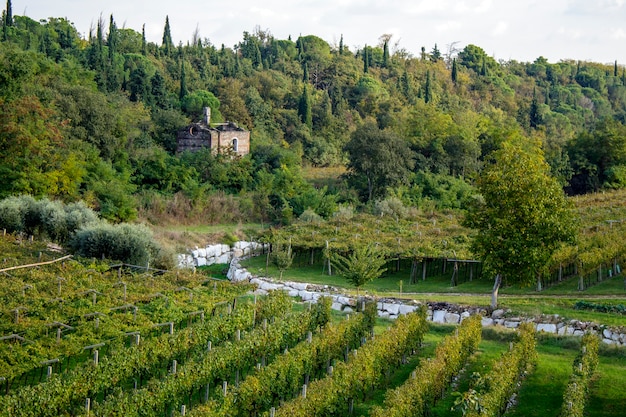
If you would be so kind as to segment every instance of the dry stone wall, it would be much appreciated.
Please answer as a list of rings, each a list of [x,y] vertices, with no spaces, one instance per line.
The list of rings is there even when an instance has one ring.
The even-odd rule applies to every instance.
[[[428,303],[428,319],[434,323],[451,324],[458,324],[471,315],[476,314],[483,315],[482,326],[501,326],[512,329],[517,328],[522,322],[532,322],[538,332],[542,332],[563,335],[581,336],[587,332],[600,335],[604,343],[613,345],[626,346],[626,329],[612,328],[595,323],[576,320],[566,320],[557,315],[543,315],[539,317],[528,317],[514,316],[510,310],[498,309],[491,312],[484,308],[463,306],[446,303]],[[264,295],[271,291],[279,290],[286,291],[291,296],[300,298],[304,301],[315,303],[322,296],[332,298],[332,309],[349,313],[356,309],[357,299],[343,294],[336,288],[330,286],[284,281],[276,281],[266,278],[255,276],[240,265],[238,258],[233,258],[228,273],[228,278],[235,282],[247,281],[257,286],[255,294]],[[401,315],[409,313],[418,309],[421,303],[404,299],[385,298],[377,300],[378,316],[393,319]]]

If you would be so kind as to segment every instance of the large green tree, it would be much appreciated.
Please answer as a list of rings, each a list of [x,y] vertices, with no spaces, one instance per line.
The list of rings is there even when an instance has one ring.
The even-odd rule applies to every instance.
[[[504,143],[500,149],[494,152],[491,159],[480,174],[477,183],[482,199],[473,204],[467,214],[467,225],[477,230],[472,243],[474,254],[482,260],[487,271],[496,275],[492,295],[492,307],[496,308],[498,291],[503,277],[509,282],[524,285],[530,285],[537,280],[539,289],[541,275],[546,269],[552,255],[563,243],[575,241],[575,222],[569,203],[555,178],[550,175],[550,170],[539,147],[526,143],[508,141]]]
[[[414,154],[406,141],[388,130],[380,130],[374,122],[366,122],[353,133],[350,140],[343,149],[348,153],[349,161],[348,166],[351,182],[358,187],[362,184],[365,189],[366,200],[370,202],[371,198],[383,196],[386,188],[407,183],[414,165]]]

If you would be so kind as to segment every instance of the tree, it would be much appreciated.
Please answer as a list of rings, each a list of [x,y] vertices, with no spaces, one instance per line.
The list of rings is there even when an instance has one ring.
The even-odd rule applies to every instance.
[[[477,230],[472,243],[473,253],[484,262],[484,268],[495,275],[491,304],[494,309],[497,305],[498,292],[503,276],[509,281],[523,285],[529,285],[536,280],[540,285],[540,278],[554,252],[565,243],[572,243],[575,239],[575,222],[570,205],[556,179],[550,176],[550,169],[538,146],[528,145],[524,146],[518,142],[507,141],[503,144],[480,174],[477,183],[482,199],[475,202],[469,209],[466,220],[466,225]]]
[[[298,113],[302,122],[310,128],[312,127],[312,109],[311,98],[310,94],[308,90],[307,84],[305,84],[303,90],[302,94],[299,101],[298,109]]]
[[[452,82],[456,84],[458,77],[458,70],[457,65],[456,58],[453,58],[452,65],[451,74],[451,78]]]
[[[389,64],[389,54],[388,39],[386,39],[384,40],[383,49],[383,59],[382,66],[385,68],[387,68]]]
[[[189,92],[187,88],[186,79],[185,66],[185,62],[184,58],[182,59],[181,60],[181,68],[179,96],[179,100],[181,100],[182,101]]]
[[[364,245],[355,248],[349,256],[344,256],[338,253],[330,253],[331,261],[340,274],[346,278],[349,282],[357,288],[357,298],[360,287],[373,280],[381,276],[387,270],[384,267],[386,260],[383,254],[372,245]]]
[[[168,16],[166,16],[166,20],[164,30],[162,42],[162,47],[164,50],[166,56],[170,56],[173,47],[173,43],[171,35],[170,25]]]
[[[441,60],[442,58],[441,52],[440,51],[437,46],[437,44],[435,44],[430,54],[430,58],[431,62],[437,62]]]
[[[284,271],[290,268],[292,264],[294,257],[292,253],[291,246],[286,247],[288,248],[280,248],[271,252],[272,259],[272,263],[276,266],[280,273],[280,278],[282,281]]]
[[[363,55],[363,71],[364,73],[368,73],[369,64],[368,49],[367,45],[364,46],[362,57]]]
[[[537,98],[536,89],[533,89],[533,96],[530,107],[529,112],[529,122],[531,128],[537,128],[541,123],[541,115],[539,111],[539,106]]]
[[[425,103],[428,103],[432,101],[432,85],[430,71],[427,71],[425,84],[424,86],[424,90],[423,95]]]
[[[12,4],[11,0],[7,0],[6,10],[5,17],[5,23],[4,21],[5,26],[13,26],[13,21],[12,8]]]
[[[145,33],[145,24],[143,24],[142,27],[142,31],[141,38],[142,36],[141,45],[141,52],[143,56],[147,55],[147,43]]]
[[[385,188],[407,183],[411,172],[414,166],[414,155],[406,141],[391,132],[380,130],[374,122],[366,122],[353,133],[351,139],[344,148],[348,155],[349,160],[348,167],[350,178],[357,186],[364,181],[366,190],[366,200],[371,201],[375,197],[384,194]]]

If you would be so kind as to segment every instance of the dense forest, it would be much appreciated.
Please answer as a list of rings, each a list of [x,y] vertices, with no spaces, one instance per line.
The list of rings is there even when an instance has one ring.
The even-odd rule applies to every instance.
[[[201,215],[204,222],[241,219],[286,224],[303,215],[328,217],[342,207],[372,207],[385,200],[416,207],[461,208],[475,195],[473,180],[492,151],[511,138],[539,145],[553,175],[569,195],[626,187],[626,73],[623,65],[575,61],[549,62],[540,55],[534,62],[496,61],[475,44],[443,51],[436,45],[423,47],[418,57],[396,46],[391,35],[381,34],[379,44],[350,50],[342,40],[335,46],[314,35],[276,40],[269,30],[256,29],[242,34],[242,40],[232,48],[201,39],[197,31],[189,41],[175,45],[165,16],[162,44],[147,42],[143,29],[120,28],[113,16],[98,21],[86,40],[80,36],[72,23],[60,17],[37,21],[25,16],[12,15],[10,0],[2,16],[0,59],[0,198],[20,194],[59,199],[68,202],[83,201],[111,221],[129,221],[144,213],[161,213],[184,220]],[[211,107],[213,121],[232,121],[251,131],[251,154],[241,158],[204,152],[176,154],[176,130],[200,118],[203,106]],[[304,171],[310,167],[335,167],[341,176],[326,185],[305,180]]]

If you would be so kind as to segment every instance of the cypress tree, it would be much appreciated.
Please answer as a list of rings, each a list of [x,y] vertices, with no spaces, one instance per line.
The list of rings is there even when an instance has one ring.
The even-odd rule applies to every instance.
[[[179,99],[182,101],[184,98],[188,93],[188,92],[186,84],[186,75],[185,70],[184,59],[185,58],[181,59],[181,73],[180,84]]]
[[[618,69],[617,60],[615,60],[614,67],[614,77],[617,77],[618,75]]]
[[[117,28],[112,14],[110,17],[109,32],[107,37],[107,41],[109,60],[112,63],[114,59],[114,54],[116,53],[118,41],[118,37]]]
[[[343,34],[341,34],[339,45],[339,55],[342,55],[343,53],[344,46],[343,39]]]
[[[429,103],[432,99],[432,93],[431,78],[430,71],[427,71],[426,78],[426,80],[424,88],[424,99],[425,103]]]
[[[303,82],[307,83],[309,82],[309,78],[308,63],[305,62],[303,66]]]
[[[407,100],[411,101],[411,99],[412,91],[408,72],[405,67],[405,69],[401,78],[401,81],[402,91]]]
[[[298,51],[298,60],[300,60],[300,62],[303,58],[304,46],[302,41],[302,37],[300,36],[297,41],[296,43],[296,47]]]
[[[426,55],[425,48],[423,45],[421,48],[421,61],[424,61],[426,59]]]
[[[533,99],[532,99],[529,111],[529,123],[531,128],[537,128],[537,127],[541,122],[540,118],[538,102],[537,99],[536,90],[534,87],[533,92]]]
[[[150,91],[154,105],[159,108],[164,109],[167,107],[167,92],[165,84],[165,80],[163,76],[157,71],[151,79],[150,82]]]
[[[164,30],[162,44],[162,48],[164,49],[166,56],[170,56],[173,47],[173,43],[171,35],[170,25],[168,16],[166,16],[166,20]]]
[[[147,44],[145,34],[145,24],[143,24],[142,29],[142,47],[141,51],[143,56],[147,55]]]
[[[255,54],[254,63],[256,68],[258,69],[262,69],[263,67],[263,62],[261,52],[257,42],[256,44],[255,42]]]
[[[311,98],[308,89],[308,85],[305,83],[302,94],[299,101],[298,112],[302,122],[310,128],[312,127],[312,117],[311,102]]]
[[[452,82],[456,84],[458,77],[458,70],[457,65],[456,58],[453,58],[452,64],[451,75]]]
[[[482,76],[486,76],[487,74],[487,69],[486,60],[484,56],[482,59],[482,64],[480,74]]]
[[[13,26],[12,4],[11,0],[7,0],[6,11],[5,16],[5,20],[4,24],[8,27]]]
[[[362,54],[363,58],[363,62],[364,64],[363,69],[364,73],[368,73],[368,69],[369,65],[368,66],[369,61],[368,56],[368,48],[366,44],[365,46]]]
[[[431,62],[436,62],[440,60],[441,58],[441,54],[437,46],[437,44],[435,44],[433,50],[432,49],[430,58]]]
[[[383,60],[382,64],[384,68],[387,68],[388,67],[389,55],[388,40],[385,40],[383,47]]]

